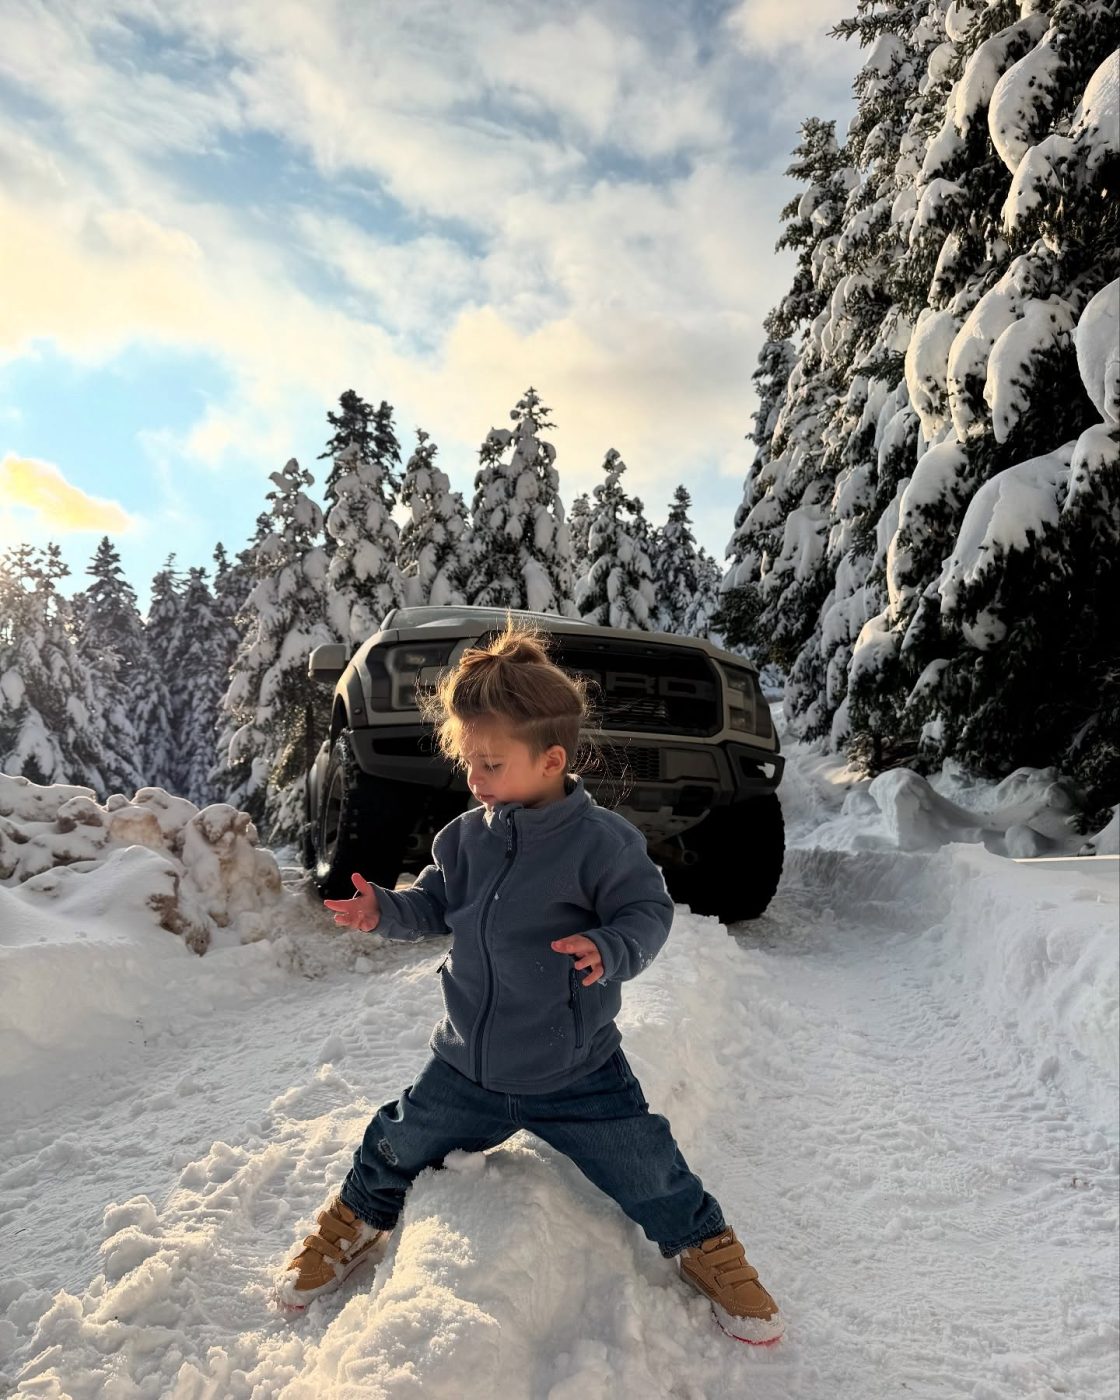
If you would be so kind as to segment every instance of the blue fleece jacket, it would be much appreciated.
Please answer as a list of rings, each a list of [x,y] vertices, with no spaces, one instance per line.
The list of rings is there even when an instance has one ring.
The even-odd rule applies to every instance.
[[[621,1008],[620,983],[642,972],[665,944],[674,910],[661,872],[649,857],[643,836],[623,817],[596,804],[577,777],[563,798],[536,808],[515,802],[468,810],[435,835],[430,863],[407,891],[376,890],[382,914],[377,932],[398,940],[451,933],[453,944],[440,969],[445,1015],[433,1033],[430,1048],[456,1070],[490,1090],[509,1093],[550,1093],[603,1066],[622,1039],[613,1020]],[[586,988],[571,956],[552,951],[552,940],[583,933],[599,947],[604,977]]]

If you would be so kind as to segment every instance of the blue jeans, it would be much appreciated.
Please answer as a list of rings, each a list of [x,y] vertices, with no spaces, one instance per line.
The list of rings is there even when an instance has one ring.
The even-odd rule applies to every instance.
[[[374,1228],[393,1229],[403,1207],[406,1189],[422,1169],[439,1164],[452,1149],[479,1151],[497,1145],[524,1128],[569,1157],[592,1182],[612,1198],[668,1258],[726,1229],[720,1206],[689,1169],[663,1116],[650,1113],[638,1082],[620,1050],[601,1067],[562,1091],[539,1095],[513,1095],[486,1090],[434,1055],[400,1098],[383,1105],[368,1126],[340,1192],[343,1202]]]

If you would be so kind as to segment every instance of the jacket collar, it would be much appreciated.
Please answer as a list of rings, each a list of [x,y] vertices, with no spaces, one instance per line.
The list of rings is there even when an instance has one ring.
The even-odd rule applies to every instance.
[[[519,839],[532,840],[549,836],[584,814],[593,801],[580,776],[569,774],[566,780],[568,790],[564,797],[540,807],[527,807],[521,802],[500,803],[491,812],[484,812],[484,819],[490,830],[505,837],[512,817]]]

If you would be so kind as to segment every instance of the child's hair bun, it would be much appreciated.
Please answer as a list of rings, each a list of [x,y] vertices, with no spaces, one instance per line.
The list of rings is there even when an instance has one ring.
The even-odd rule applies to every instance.
[[[578,746],[581,726],[589,711],[584,681],[565,673],[549,656],[547,636],[522,624],[514,623],[511,616],[504,631],[495,634],[486,645],[466,648],[454,668],[444,675],[433,692],[421,701],[423,711],[434,721],[440,750],[455,761],[459,759],[464,725],[481,720],[502,720],[536,752],[560,743],[572,759]]]
[[[498,635],[482,655],[501,661],[519,664],[551,664],[542,635],[526,630],[515,630],[507,626],[507,630]]]

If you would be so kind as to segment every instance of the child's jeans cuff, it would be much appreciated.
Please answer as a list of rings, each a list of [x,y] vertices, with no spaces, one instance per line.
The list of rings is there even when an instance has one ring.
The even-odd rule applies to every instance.
[[[709,1216],[701,1227],[687,1238],[677,1241],[660,1243],[659,1248],[663,1257],[670,1258],[674,1257],[684,1249],[694,1247],[727,1229],[726,1223],[720,1209]]]

